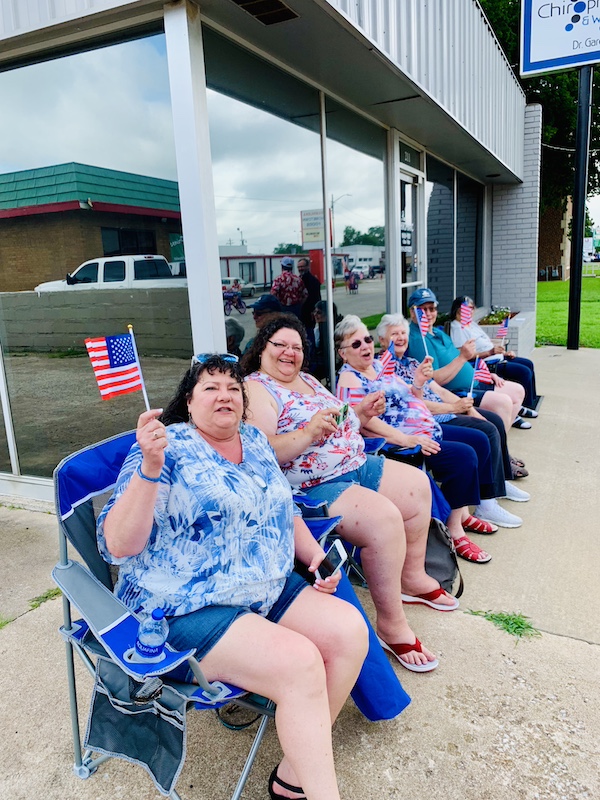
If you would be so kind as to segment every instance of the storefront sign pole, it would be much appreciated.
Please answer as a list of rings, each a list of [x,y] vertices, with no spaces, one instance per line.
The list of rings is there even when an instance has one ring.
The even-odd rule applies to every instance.
[[[574,350],[579,349],[583,255],[583,241],[585,230],[586,206],[591,117],[593,66],[587,65],[579,68],[579,80],[575,164],[575,179],[573,198],[573,216],[570,273],[569,306],[567,340],[567,349]]]

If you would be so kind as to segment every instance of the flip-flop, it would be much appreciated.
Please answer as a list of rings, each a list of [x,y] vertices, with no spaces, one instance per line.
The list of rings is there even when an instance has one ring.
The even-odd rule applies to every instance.
[[[422,646],[417,637],[414,644],[388,644],[378,636],[378,640],[381,644],[382,648],[394,656],[402,666],[411,671],[416,672],[428,672],[436,669],[439,664],[439,660],[429,661],[424,664],[411,664],[403,660],[401,656],[413,651],[422,653]]]
[[[453,596],[440,587],[439,588],[427,593],[416,595],[409,595],[402,593],[401,598],[405,604],[422,604],[439,611],[455,611],[460,605],[458,598],[451,598],[455,601],[453,605],[446,605],[433,602],[439,597],[443,595],[450,597]]]

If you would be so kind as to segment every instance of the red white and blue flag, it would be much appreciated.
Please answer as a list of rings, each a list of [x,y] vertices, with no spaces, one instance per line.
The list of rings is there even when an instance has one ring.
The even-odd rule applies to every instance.
[[[384,353],[380,356],[379,361],[384,366],[380,376],[390,376],[395,374],[395,361],[396,363],[395,346],[391,341],[389,345]]]
[[[462,302],[460,309],[460,325],[463,329],[470,325],[472,321],[473,317],[473,308],[467,303]]]
[[[425,337],[429,332],[429,321],[424,311],[420,307],[415,309],[416,312],[419,328],[422,336]]]
[[[485,383],[491,384],[493,383],[493,379],[489,369],[486,363],[483,359],[477,358],[474,375],[474,380]]]
[[[106,400],[119,395],[143,390],[143,381],[139,362],[133,340],[130,333],[120,335],[86,339],[85,341],[102,399]]]
[[[366,392],[361,388],[356,388],[342,387],[338,385],[336,393],[339,400],[346,402],[351,406],[359,404],[364,398],[366,396]]]
[[[507,316],[502,322],[499,327],[496,333],[496,338],[505,338],[508,334],[509,316]]]

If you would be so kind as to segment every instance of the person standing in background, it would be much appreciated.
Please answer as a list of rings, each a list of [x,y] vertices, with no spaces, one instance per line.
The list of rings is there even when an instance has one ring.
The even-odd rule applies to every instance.
[[[271,290],[271,294],[277,298],[283,307],[282,310],[287,313],[291,313],[300,318],[302,304],[307,297],[308,293],[306,288],[300,277],[293,274],[294,264],[294,260],[289,257],[284,257],[281,261],[282,273],[273,280]]]

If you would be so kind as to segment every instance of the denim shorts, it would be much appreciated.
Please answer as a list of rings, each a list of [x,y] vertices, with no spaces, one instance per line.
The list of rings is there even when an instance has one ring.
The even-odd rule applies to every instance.
[[[237,618],[248,613],[257,613],[246,607],[218,606],[208,606],[190,613],[168,618],[169,630],[168,642],[178,650],[196,648],[195,658],[200,661],[218,642]],[[299,594],[310,585],[294,570],[287,579],[280,595],[265,618],[277,624]],[[174,679],[191,682],[192,674],[186,662],[170,674]]]
[[[367,455],[365,463],[360,467],[343,475],[302,490],[307,495],[313,500],[325,502],[331,506],[351,485],[359,485],[374,491],[378,491],[383,473],[385,457],[377,455]]]

